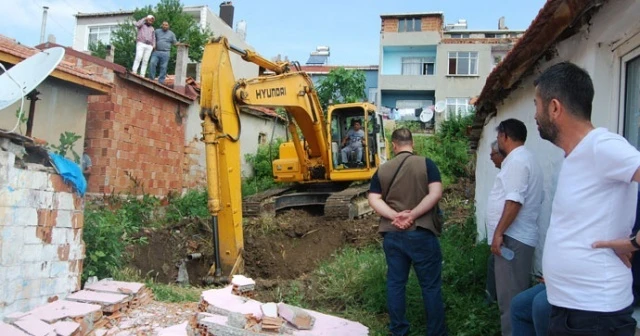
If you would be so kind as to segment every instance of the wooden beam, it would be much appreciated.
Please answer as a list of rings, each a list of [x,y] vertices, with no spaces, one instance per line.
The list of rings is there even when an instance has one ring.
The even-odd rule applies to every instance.
[[[78,76],[61,70],[55,69],[50,76],[72,83],[82,86],[90,88],[99,92],[105,94],[110,92],[111,86],[107,84],[100,83],[89,79],[83,78]],[[4,52],[0,52],[0,61],[12,64],[17,64],[25,59],[24,58],[12,55]]]

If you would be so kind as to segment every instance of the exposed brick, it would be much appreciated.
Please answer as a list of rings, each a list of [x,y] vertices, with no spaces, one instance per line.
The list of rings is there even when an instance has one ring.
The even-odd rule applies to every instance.
[[[65,192],[69,193],[73,192],[71,186],[65,183],[60,175],[55,174],[51,174],[50,177],[50,182],[52,186],[53,191],[58,192]]]
[[[77,212],[72,215],[72,228],[74,229],[78,229],[83,228],[84,224],[84,214],[80,212]]]
[[[70,244],[64,244],[58,246],[58,260],[63,261],[68,261],[69,257],[70,249]]]

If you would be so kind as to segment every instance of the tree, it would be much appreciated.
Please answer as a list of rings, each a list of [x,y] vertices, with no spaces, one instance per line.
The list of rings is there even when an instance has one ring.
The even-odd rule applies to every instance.
[[[133,23],[150,14],[155,17],[154,28],[159,28],[163,21],[167,21],[170,26],[170,30],[174,32],[178,41],[189,44],[189,58],[197,63],[201,60],[205,45],[212,34],[209,28],[201,29],[199,23],[190,15],[183,12],[183,6],[179,0],[162,0],[154,7],[150,6],[146,6],[142,8],[136,8],[132,16],[133,20],[120,25],[113,34],[112,43],[115,49],[114,62],[127,68],[131,68],[135,57],[135,51],[137,31]],[[176,48],[172,48],[168,66],[168,74],[175,74]]]
[[[89,45],[89,51],[91,51],[91,55],[102,59],[105,59],[107,55],[107,46],[100,41],[96,41],[98,42],[94,42]]]
[[[321,104],[325,110],[329,104],[350,103],[361,101],[365,98],[365,84],[366,80],[364,72],[359,70],[350,70],[340,67],[341,68],[332,69],[327,76],[320,81],[317,87],[318,94]]]

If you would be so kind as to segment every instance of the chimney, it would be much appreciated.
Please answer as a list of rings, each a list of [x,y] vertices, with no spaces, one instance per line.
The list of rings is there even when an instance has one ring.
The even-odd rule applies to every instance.
[[[40,40],[40,44],[44,43],[45,34],[46,28],[47,15],[49,7],[45,6],[43,6],[42,22],[41,29]]]
[[[49,34],[47,40],[47,42],[52,44],[56,44],[56,39],[55,35],[51,34]]]
[[[175,71],[174,90],[183,93],[185,92],[187,72],[187,67],[189,60],[188,47],[184,45],[180,45],[177,47],[177,51]]]
[[[110,62],[114,62],[115,48],[113,44],[110,44],[106,46],[106,50],[107,52],[105,60]]]
[[[508,29],[505,24],[505,17],[503,16],[499,18],[498,25],[498,30],[506,30]]]
[[[219,16],[227,25],[233,29],[234,9],[234,8],[231,1],[225,1],[220,4],[220,9]]]

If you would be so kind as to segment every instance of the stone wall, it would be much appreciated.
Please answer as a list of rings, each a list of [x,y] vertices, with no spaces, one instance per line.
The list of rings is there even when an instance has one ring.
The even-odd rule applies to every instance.
[[[0,293],[0,319],[10,313],[29,310],[37,306],[65,297],[74,291],[79,290],[85,249],[82,235],[84,219],[83,212],[83,200],[72,191],[52,169],[39,165],[28,164],[26,170],[15,167],[15,154],[0,150],[0,282],[2,286]]]

